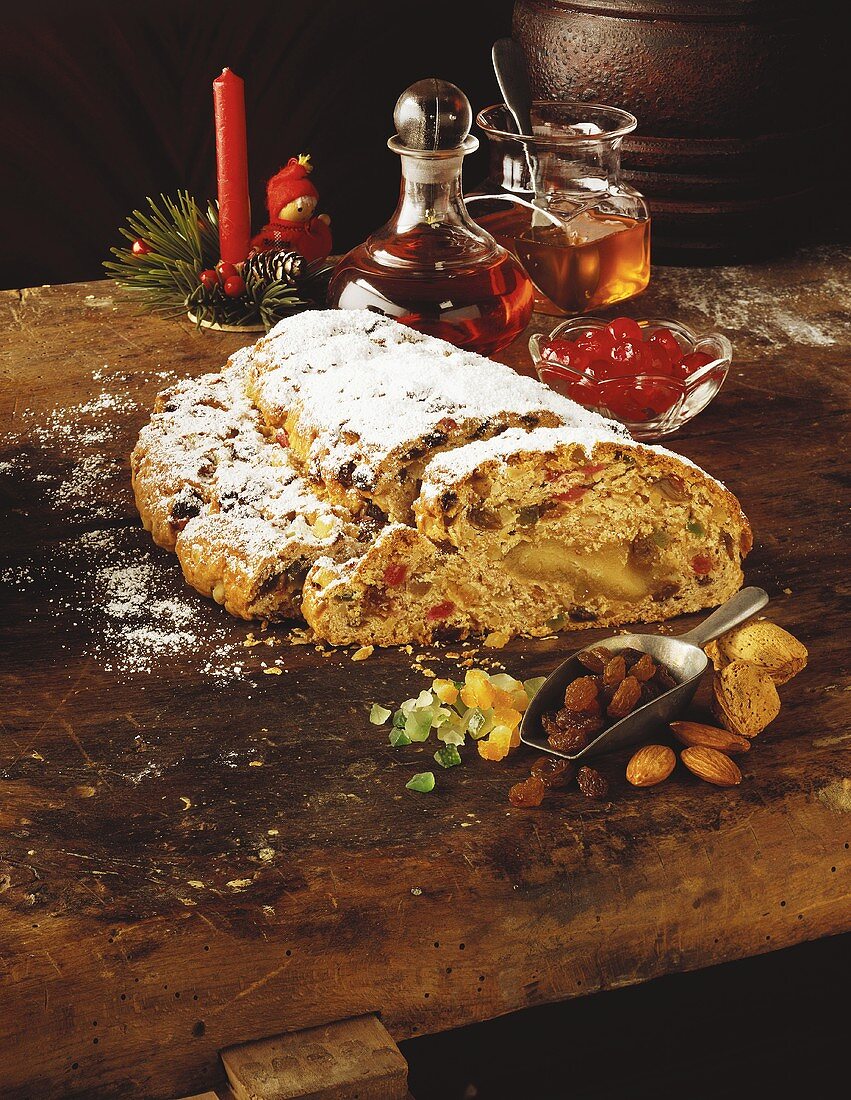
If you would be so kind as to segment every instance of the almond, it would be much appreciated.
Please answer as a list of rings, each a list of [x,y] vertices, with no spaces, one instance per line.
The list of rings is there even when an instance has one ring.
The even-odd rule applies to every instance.
[[[680,756],[683,763],[691,772],[701,779],[714,785],[725,787],[737,785],[741,782],[741,773],[737,765],[729,757],[715,749],[703,746],[692,746],[682,750]]]
[[[637,751],[630,760],[627,766],[626,775],[628,782],[637,787],[647,787],[655,785],[665,780],[675,768],[676,762],[676,756],[673,750],[667,746],[654,744],[644,746]]]
[[[712,748],[730,755],[735,755],[749,750],[751,746],[747,738],[727,730],[699,723],[688,721],[678,721],[670,723],[671,730],[678,741],[686,746],[702,746]]]
[[[724,727],[730,731],[749,738],[757,735],[776,718],[780,710],[780,701],[774,681],[766,670],[740,661],[734,661],[715,674],[713,682],[713,711]]]
[[[773,623],[762,621],[750,621],[724,635],[704,648],[715,668],[720,670],[736,660],[762,668],[769,674],[776,685],[786,683],[806,666],[808,657],[807,649],[790,633]]]

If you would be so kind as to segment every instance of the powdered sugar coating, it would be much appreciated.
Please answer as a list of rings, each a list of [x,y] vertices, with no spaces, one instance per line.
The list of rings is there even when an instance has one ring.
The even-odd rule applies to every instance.
[[[230,526],[246,540],[246,553],[260,532],[276,531],[278,539],[302,537],[319,545],[328,545],[328,532],[340,533],[344,521],[325,501],[321,501],[291,466],[286,447],[270,438],[260,415],[246,394],[246,356],[234,357],[223,372],[183,381],[160,395],[151,421],[143,428],[133,458],[135,487],[141,508],[149,513],[156,538],[170,546],[181,523],[212,510],[240,517],[241,522]],[[321,518],[326,520],[318,540],[309,528]]]
[[[433,457],[424,471],[421,497],[433,497],[488,462],[496,460],[502,462],[515,455],[548,453],[561,446],[579,445],[590,455],[597,442],[612,442],[627,447],[637,446],[629,436],[617,430],[618,425],[589,413],[597,423],[584,424],[581,420],[555,428],[541,427],[528,431],[509,429],[494,438],[472,442],[448,452],[443,452]]]
[[[321,636],[332,638],[309,614],[322,603],[317,593],[336,578],[357,576],[367,587],[381,588],[385,552],[410,557],[413,570],[432,560],[443,569],[443,540],[423,520],[429,499],[495,462],[504,464],[510,488],[512,459],[581,448],[590,456],[598,445],[652,451],[633,442],[625,428],[561,396],[532,378],[366,311],[315,311],[285,320],[257,344],[236,353],[221,373],[180,384],[160,396],[152,422],[143,432],[133,460],[138,507],[159,541],[176,549],[188,581],[237,615],[249,618],[288,617],[298,612],[305,575],[308,620]],[[380,600],[366,617],[382,615]]]
[[[450,432],[449,447],[465,442],[478,428],[486,436],[525,419],[531,429],[539,423],[562,424],[581,441],[628,436],[625,430],[510,368],[365,311],[318,311],[282,321],[246,360],[254,378],[250,387],[262,413],[269,423],[288,423],[309,444],[301,459],[311,475],[329,484],[343,467],[355,486],[368,492],[382,471],[406,463],[406,452],[416,447],[418,456],[443,445],[428,442],[434,432]]]

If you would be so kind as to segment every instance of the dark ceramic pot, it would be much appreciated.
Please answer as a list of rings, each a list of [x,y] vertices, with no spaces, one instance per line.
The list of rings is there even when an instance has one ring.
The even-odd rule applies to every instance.
[[[836,65],[830,43],[829,22],[818,7],[776,0],[516,0],[513,31],[527,54],[535,97],[554,100],[570,98],[613,104],[637,115],[640,128],[623,142],[624,176],[648,198],[653,218],[654,258],[677,262],[737,262],[789,247],[813,226],[813,213],[822,205],[829,154],[836,143]]]

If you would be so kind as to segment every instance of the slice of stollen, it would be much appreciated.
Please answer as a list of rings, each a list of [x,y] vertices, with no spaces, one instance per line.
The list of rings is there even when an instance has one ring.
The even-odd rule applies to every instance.
[[[512,431],[434,457],[424,471],[420,495],[414,505],[417,529],[390,527],[359,560],[342,564],[320,559],[307,576],[302,610],[316,632],[337,644],[351,642],[387,644],[483,630],[542,636],[555,630],[661,620],[723,602],[742,585],[741,560],[751,547],[751,530],[735,497],[703,471],[666,450],[577,433],[566,428]]]

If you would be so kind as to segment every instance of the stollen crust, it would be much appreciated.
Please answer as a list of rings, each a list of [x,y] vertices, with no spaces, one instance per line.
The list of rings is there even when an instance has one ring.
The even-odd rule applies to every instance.
[[[505,367],[365,311],[317,311],[286,319],[253,346],[236,353],[221,372],[182,382],[162,393],[132,455],[133,484],[142,521],[159,544],[176,551],[188,583],[245,619],[305,617],[317,636],[336,644],[390,644],[487,631],[541,635],[560,629],[662,619],[722,602],[742,583],[741,561],[751,546],[751,530],[734,495],[700,468],[662,448],[637,445],[624,429]]]

